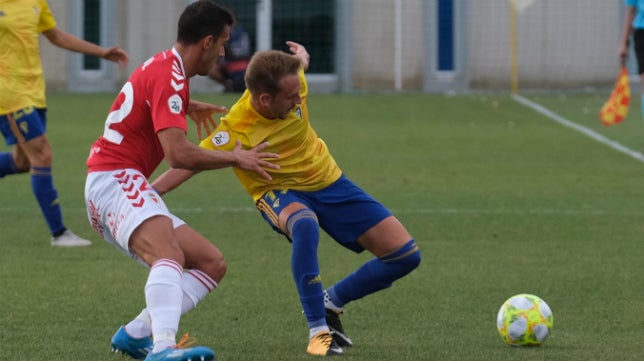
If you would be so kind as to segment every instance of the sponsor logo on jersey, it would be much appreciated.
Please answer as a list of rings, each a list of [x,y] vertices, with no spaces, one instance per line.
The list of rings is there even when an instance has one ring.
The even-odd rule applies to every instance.
[[[181,97],[179,95],[175,94],[168,99],[168,104],[170,111],[174,114],[180,114],[182,110],[183,106],[183,102]]]
[[[299,106],[298,105],[295,111],[295,112],[299,119],[302,119],[303,118],[302,111],[301,107]]]
[[[230,141],[230,136],[228,132],[226,131],[218,131],[211,139],[212,144],[219,147],[228,144]]]

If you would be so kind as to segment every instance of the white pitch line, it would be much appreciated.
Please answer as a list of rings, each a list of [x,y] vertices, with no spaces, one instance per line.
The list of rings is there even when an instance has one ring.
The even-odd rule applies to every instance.
[[[546,108],[519,95],[512,95],[512,98],[516,101],[553,120],[565,126],[573,129],[599,142],[608,146],[613,149],[625,154],[638,161],[644,163],[644,156],[642,153],[635,151],[588,128],[566,119]]]

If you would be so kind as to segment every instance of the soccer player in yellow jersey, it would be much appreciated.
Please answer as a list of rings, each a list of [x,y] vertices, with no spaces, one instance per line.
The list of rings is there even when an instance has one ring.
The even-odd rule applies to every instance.
[[[12,152],[0,152],[0,179],[6,175],[31,172],[31,182],[33,191],[52,235],[51,245],[67,247],[91,245],[90,241],[80,238],[65,227],[56,189],[52,177],[52,152],[46,136],[46,117],[45,84],[39,50],[38,34],[42,33],[51,43],[61,48],[103,58],[125,66],[128,61],[128,54],[118,47],[104,48],[81,39],[58,28],[46,0],[2,0],[0,4],[0,129],[8,145],[13,147]]]
[[[270,143],[266,150],[280,155],[278,159],[270,160],[281,168],[268,170],[273,179],[269,180],[242,169],[234,168],[235,173],[265,219],[276,231],[286,236],[292,244],[291,269],[309,327],[308,353],[323,356],[343,354],[343,347],[352,346],[352,341],[345,333],[339,318],[344,306],[348,303],[391,286],[393,282],[415,269],[421,261],[420,251],[412,237],[401,223],[381,204],[343,175],[324,142],[311,127],[306,103],[308,90],[304,72],[309,64],[309,54],[301,44],[286,42],[293,55],[278,51],[260,51],[252,57],[245,76],[247,89],[214,131],[199,146],[215,150],[232,150],[239,142],[246,150],[264,142]],[[341,245],[356,252],[368,249],[375,257],[334,285],[323,290],[317,255],[320,227]],[[167,192],[194,174],[184,170],[171,169],[156,179],[153,185],[161,194]]]

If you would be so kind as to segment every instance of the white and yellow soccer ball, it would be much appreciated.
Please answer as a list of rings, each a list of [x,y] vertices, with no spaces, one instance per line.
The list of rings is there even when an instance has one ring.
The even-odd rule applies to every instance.
[[[519,294],[511,297],[502,304],[497,316],[497,328],[500,335],[505,342],[514,346],[539,346],[543,344],[551,332],[553,325],[553,314],[547,303],[539,297],[531,294]]]

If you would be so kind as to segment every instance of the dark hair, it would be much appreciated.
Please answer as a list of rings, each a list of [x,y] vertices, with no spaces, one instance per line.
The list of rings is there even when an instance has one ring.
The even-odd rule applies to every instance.
[[[216,3],[209,0],[198,0],[187,6],[181,15],[178,22],[178,31],[177,42],[185,44],[193,44],[197,43],[206,36],[211,35],[217,39],[223,32],[226,26],[233,26],[236,20],[234,14],[226,8]]]
[[[297,74],[301,66],[300,60],[293,56],[284,52],[276,50],[261,51],[254,54],[250,61],[246,70],[245,79],[246,85],[249,91],[254,95],[258,95],[262,93],[267,93],[274,96],[281,90],[279,87],[279,81],[285,76],[293,74]]]

